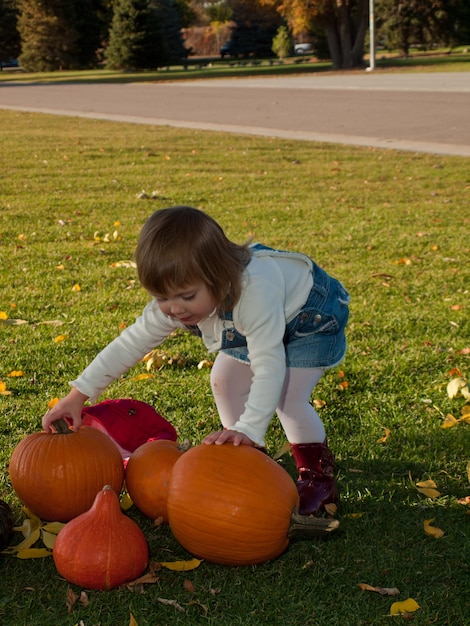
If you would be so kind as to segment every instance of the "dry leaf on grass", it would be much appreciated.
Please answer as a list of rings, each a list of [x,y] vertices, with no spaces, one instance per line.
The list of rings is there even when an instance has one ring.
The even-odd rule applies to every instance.
[[[161,566],[174,571],[187,571],[192,570],[198,567],[202,562],[201,560],[193,558],[194,559],[183,561],[161,562],[160,563]]]
[[[375,587],[365,583],[359,583],[358,585],[362,590],[374,592],[378,593],[385,596],[396,596],[400,594],[400,591],[396,588],[391,588]]]
[[[156,598],[158,599],[156,600],[162,604],[169,606],[173,606],[174,608],[180,612],[184,613],[186,612],[184,608],[175,600],[168,599],[162,598]]]

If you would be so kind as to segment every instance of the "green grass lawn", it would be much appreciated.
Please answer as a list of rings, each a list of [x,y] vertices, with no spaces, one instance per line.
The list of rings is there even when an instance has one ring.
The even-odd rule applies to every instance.
[[[138,72],[111,70],[105,68],[88,70],[29,73],[16,70],[6,70],[0,73],[0,83],[5,82],[108,82],[170,81],[255,76],[285,76],[297,74],[326,73],[333,70],[331,61],[318,59],[308,56],[288,57],[283,62],[276,59],[251,59],[189,58],[186,64]],[[424,72],[455,72],[470,71],[470,53],[467,48],[461,47],[454,50],[437,50],[424,52],[413,50],[407,58],[395,53],[377,51],[376,66],[377,71]],[[345,71],[363,73],[363,69]],[[366,54],[364,64],[370,63]]]
[[[123,326],[132,323],[148,299],[128,264],[141,226],[152,210],[180,203],[201,207],[219,220],[230,238],[243,242],[250,236],[269,245],[304,251],[345,283],[352,295],[348,356],[341,367],[328,373],[315,391],[331,446],[337,456],[341,504],[338,514],[341,529],[327,541],[295,541],[279,559],[256,567],[233,568],[204,564],[190,572],[158,571],[158,582],[139,591],[88,592],[89,606],[66,607],[69,584],[58,576],[51,557],[29,561],[1,555],[0,618],[1,626],[128,626],[132,613],[138,626],[210,624],[228,626],[351,626],[389,624],[392,602],[413,597],[421,607],[414,615],[413,624],[467,625],[470,537],[468,508],[457,501],[469,495],[470,425],[462,421],[450,428],[441,428],[446,414],[460,417],[465,397],[448,398],[445,386],[458,372],[470,379],[470,243],[470,159],[272,139],[1,111],[0,178],[0,312],[25,324],[0,323],[0,379],[11,394],[0,394],[0,496],[11,504],[18,524],[23,518],[21,506],[11,488],[7,470],[12,449],[27,434],[38,430],[50,399],[67,393],[68,383]],[[178,334],[161,347],[168,355],[185,354],[184,366],[166,366],[151,380],[134,380],[146,367],[142,363],[108,389],[105,397],[132,397],[152,403],[186,437],[197,443],[219,425],[209,386],[209,370],[196,367],[208,354],[194,338]],[[146,532],[153,562],[190,558],[165,528],[155,528],[134,508],[129,513]],[[275,418],[266,438],[272,456],[286,441]],[[358,583],[400,589],[397,599],[359,589]],[[441,495],[433,500],[418,492],[416,482],[434,480]],[[423,524],[429,519],[446,533],[439,540],[425,534]],[[279,462],[295,477],[293,459],[286,453]],[[183,611],[158,599],[175,600]]]

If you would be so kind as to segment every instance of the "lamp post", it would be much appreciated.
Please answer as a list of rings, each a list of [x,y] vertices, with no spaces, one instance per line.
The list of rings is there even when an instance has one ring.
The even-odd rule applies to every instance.
[[[375,23],[374,4],[374,0],[369,0],[369,24],[370,46],[370,55],[369,66],[366,71],[373,71],[375,68]]]

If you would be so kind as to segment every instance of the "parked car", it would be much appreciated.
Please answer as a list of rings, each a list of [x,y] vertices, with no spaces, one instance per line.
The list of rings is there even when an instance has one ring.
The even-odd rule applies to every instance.
[[[312,54],[313,50],[312,45],[309,43],[298,43],[294,45],[294,52],[296,55],[303,54]]]

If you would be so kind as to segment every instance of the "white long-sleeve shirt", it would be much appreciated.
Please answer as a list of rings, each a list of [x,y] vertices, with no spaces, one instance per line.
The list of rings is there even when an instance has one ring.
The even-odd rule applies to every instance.
[[[222,320],[215,312],[197,324],[209,353],[220,350],[223,330],[233,327],[246,338],[249,358],[253,376],[250,390],[243,414],[232,428],[245,434],[257,444],[264,445],[264,436],[278,404],[285,376],[285,350],[283,339],[287,323],[294,318],[305,302],[313,284],[310,260],[302,255],[276,256],[264,251],[254,253],[243,274],[243,285],[241,298],[232,310],[233,322]],[[156,301],[151,300],[137,320],[101,351],[91,363],[71,385],[94,401],[106,387],[138,362],[149,352],[160,344],[177,328],[187,328],[180,322],[162,313]]]

